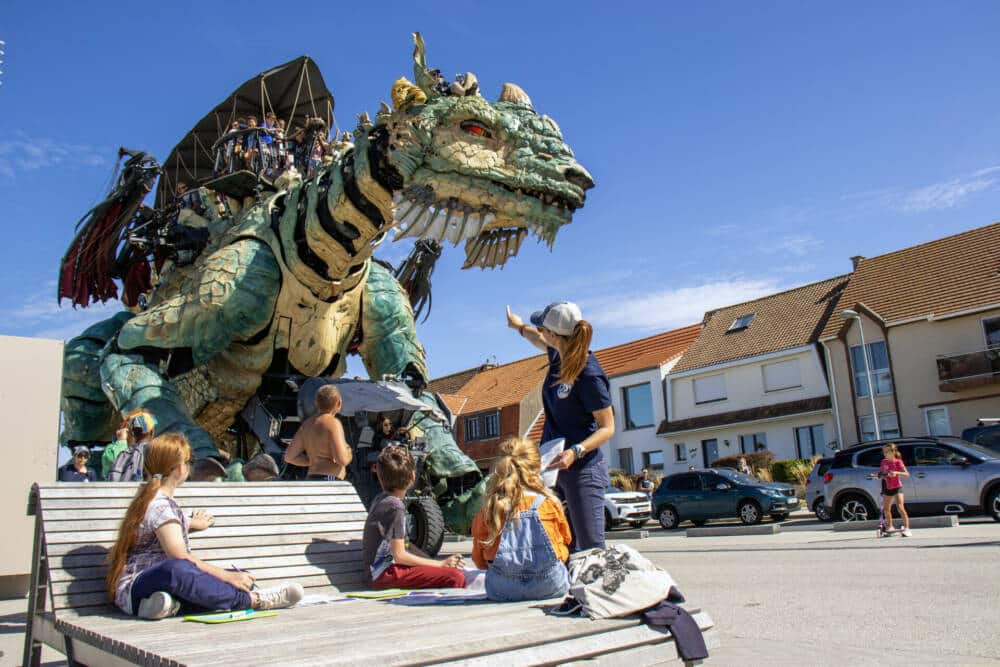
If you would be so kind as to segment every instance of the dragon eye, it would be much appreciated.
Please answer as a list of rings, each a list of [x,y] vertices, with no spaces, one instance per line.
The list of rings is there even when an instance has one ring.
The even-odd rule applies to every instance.
[[[484,138],[492,138],[492,134],[486,126],[478,121],[472,120],[468,120],[461,123],[460,127],[466,132],[474,136]]]

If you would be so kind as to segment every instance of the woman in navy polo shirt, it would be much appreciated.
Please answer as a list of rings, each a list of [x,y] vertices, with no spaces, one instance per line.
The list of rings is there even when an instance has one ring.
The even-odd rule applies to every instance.
[[[545,422],[542,441],[565,437],[566,448],[550,467],[560,468],[557,485],[567,503],[573,538],[570,548],[573,552],[604,546],[604,493],[610,482],[608,466],[599,447],[615,433],[608,379],[589,347],[592,336],[592,326],[583,319],[579,306],[569,302],[556,302],[530,316],[531,325],[526,324],[507,307],[507,324],[534,345],[548,352],[549,370],[542,387],[542,394]]]

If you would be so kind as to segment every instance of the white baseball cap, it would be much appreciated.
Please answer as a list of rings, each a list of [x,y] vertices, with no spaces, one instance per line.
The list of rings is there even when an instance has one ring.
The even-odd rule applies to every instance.
[[[543,310],[534,312],[530,317],[530,322],[537,327],[542,327],[562,336],[570,336],[574,331],[576,326],[583,318],[579,306],[571,302],[555,302],[546,306]]]

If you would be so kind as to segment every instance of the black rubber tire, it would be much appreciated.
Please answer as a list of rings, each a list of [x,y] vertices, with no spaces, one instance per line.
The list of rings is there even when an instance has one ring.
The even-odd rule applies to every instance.
[[[417,497],[409,500],[407,505],[408,523],[408,534],[411,544],[415,546],[431,557],[435,557],[442,547],[445,529],[445,524],[442,512],[436,501],[429,497]]]
[[[788,513],[780,513],[771,515],[772,521],[777,522],[781,522],[786,520],[790,517]]]
[[[614,523],[610,513],[607,509],[604,510],[605,528],[606,532],[610,531],[614,529]]]
[[[664,505],[657,510],[657,518],[662,528],[668,530],[672,530],[677,528],[680,522],[679,516],[674,508],[668,505]]]
[[[696,527],[700,527],[705,525],[706,524],[706,520],[702,519],[703,520],[691,520],[692,524]]]
[[[1000,522],[1000,484],[992,488],[987,495],[985,508],[988,515],[990,516],[996,521]]]
[[[876,520],[878,517],[878,509],[865,497],[855,493],[851,493],[839,499],[836,505],[834,515],[834,520],[839,521]]]
[[[817,519],[822,522],[829,522],[833,520],[833,514],[827,510],[824,504],[824,499],[821,497],[814,502],[812,509]]]
[[[742,500],[738,507],[738,517],[744,525],[752,525],[760,523],[763,518],[763,513],[759,504],[753,500]]]

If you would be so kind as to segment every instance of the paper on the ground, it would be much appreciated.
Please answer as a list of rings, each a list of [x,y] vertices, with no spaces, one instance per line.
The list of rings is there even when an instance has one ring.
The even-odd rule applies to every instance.
[[[558,474],[558,469],[546,470],[547,466],[565,449],[565,438],[557,438],[544,442],[539,445],[539,450],[541,461],[542,476],[544,484],[551,489],[555,486]]]
[[[486,570],[467,568],[464,570],[466,581],[466,585],[464,589],[460,589],[470,594],[485,593],[485,578]]]
[[[310,606],[337,602],[350,601],[354,599],[340,594],[319,593],[305,595],[297,604],[297,607]]]

